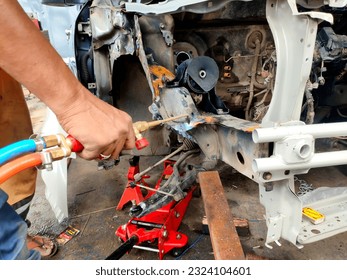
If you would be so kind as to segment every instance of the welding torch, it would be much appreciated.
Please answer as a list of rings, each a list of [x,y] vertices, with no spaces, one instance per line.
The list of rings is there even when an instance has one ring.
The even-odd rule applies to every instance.
[[[133,123],[133,127],[135,135],[136,141],[135,140],[135,145],[138,150],[140,150],[148,146],[149,144],[148,140],[144,137],[143,137],[141,133],[149,129],[164,123],[176,120],[181,118],[188,117],[188,114],[184,114],[178,116],[170,117],[165,119],[152,121],[149,122],[145,121],[140,121]]]
[[[53,162],[70,156],[72,152],[81,152],[84,148],[80,142],[70,135],[66,136],[59,134],[37,137],[33,139],[22,140],[4,147],[0,149],[0,184],[16,174],[28,168],[35,167],[48,170],[52,170],[53,166]],[[139,121],[134,123],[133,127],[136,139],[135,144],[138,150],[145,148],[149,145],[147,139],[143,137],[141,133],[151,128],[167,122],[189,116],[186,114],[165,119],[148,122],[146,121]]]

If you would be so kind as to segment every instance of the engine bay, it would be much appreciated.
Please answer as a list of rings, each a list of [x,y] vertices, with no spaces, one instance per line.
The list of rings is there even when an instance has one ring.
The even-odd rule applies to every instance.
[[[187,114],[184,120],[170,122],[152,131],[148,136],[151,146],[141,151],[136,151],[136,155],[168,155],[179,150],[175,174],[160,189],[169,195],[158,193],[132,210],[132,215],[138,217],[149,213],[175,199],[182,199],[200,171],[213,170],[218,161],[223,161],[259,184],[260,203],[265,207],[268,230],[266,244],[277,243],[283,238],[298,246],[319,240],[343,231],[345,226],[344,192],[335,193],[329,200],[311,199],[309,206],[315,205],[317,211],[324,211],[329,208],[329,214],[323,223],[313,224],[302,218],[302,211],[307,205],[306,200],[299,197],[294,186],[294,175],[307,173],[311,168],[346,164],[345,139],[346,100],[345,96],[347,47],[345,7],[345,1],[306,1],[283,0],[253,1],[129,1],[95,0],[86,3],[82,8],[75,25],[75,53],[79,79],[89,90],[103,100],[129,113],[137,119],[158,120]]]

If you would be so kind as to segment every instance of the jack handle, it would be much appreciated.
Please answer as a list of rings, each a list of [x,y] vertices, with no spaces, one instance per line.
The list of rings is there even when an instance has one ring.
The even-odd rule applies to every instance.
[[[118,260],[122,257],[128,252],[135,246],[139,239],[136,235],[134,235],[131,237],[118,248],[105,259],[108,260]]]

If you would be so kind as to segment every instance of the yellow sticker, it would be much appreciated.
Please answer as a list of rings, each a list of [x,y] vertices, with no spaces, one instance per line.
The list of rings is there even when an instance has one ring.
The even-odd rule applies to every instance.
[[[317,224],[323,222],[325,218],[325,216],[316,210],[313,209],[308,207],[306,207],[302,209],[302,211],[303,215],[310,219],[311,222],[315,224]]]

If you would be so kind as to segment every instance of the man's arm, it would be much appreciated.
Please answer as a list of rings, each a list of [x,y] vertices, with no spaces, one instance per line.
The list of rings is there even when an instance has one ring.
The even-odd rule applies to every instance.
[[[25,86],[47,105],[57,116],[58,120],[65,131],[73,136],[83,144],[85,148],[79,156],[88,159],[97,158],[100,153],[107,155],[112,154],[113,159],[119,156],[120,150],[133,148],[135,139],[133,130],[131,117],[127,114],[102,101],[89,92],[75,77],[59,55],[27,16],[16,0],[0,0],[0,67]]]

